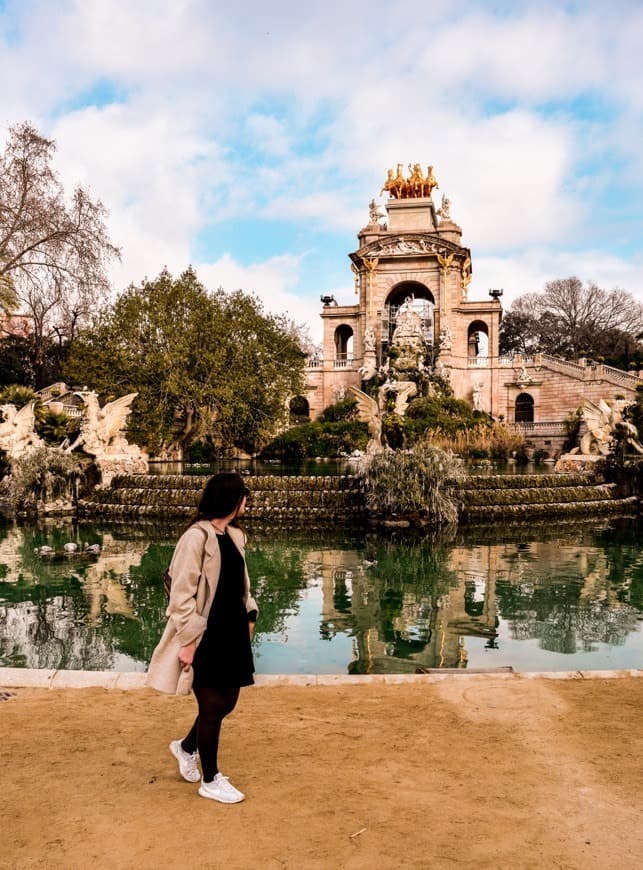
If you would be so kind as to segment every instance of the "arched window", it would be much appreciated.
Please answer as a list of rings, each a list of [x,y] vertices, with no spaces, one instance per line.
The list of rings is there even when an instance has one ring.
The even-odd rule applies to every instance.
[[[430,290],[424,285],[418,282],[407,281],[396,285],[390,293],[385,304],[384,315],[385,327],[382,332],[383,340],[390,343],[396,324],[398,311],[403,306],[410,305],[413,311],[421,317],[426,344],[431,344],[433,340],[435,299]]]
[[[346,366],[353,362],[353,329],[346,324],[342,324],[335,329],[335,364]]]
[[[473,322],[468,326],[467,341],[467,355],[470,360],[477,358],[487,360],[489,348],[489,340],[487,323],[478,320]]]
[[[529,393],[520,393],[516,399],[515,406],[515,423],[525,423],[534,421],[534,399]]]
[[[309,421],[310,417],[310,409],[308,400],[302,396],[295,396],[290,400],[289,407],[289,416],[291,425],[298,425]]]

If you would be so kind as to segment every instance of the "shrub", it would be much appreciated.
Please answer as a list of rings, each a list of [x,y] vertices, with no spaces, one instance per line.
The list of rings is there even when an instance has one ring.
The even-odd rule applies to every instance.
[[[18,411],[25,406],[31,401],[33,401],[39,404],[40,400],[36,393],[31,388],[13,384],[3,388],[0,394],[0,404],[13,404]]]
[[[529,456],[527,450],[526,445],[522,444],[516,451],[514,451],[513,455],[517,465],[522,466],[529,464]]]
[[[38,434],[46,443],[51,444],[60,445],[65,438],[69,436],[71,427],[69,418],[63,413],[58,413],[44,407],[41,417],[36,426],[36,430]]]
[[[322,423],[349,421],[355,420],[356,416],[357,403],[355,399],[348,398],[339,401],[334,404],[327,407],[319,416],[317,422]]]
[[[404,420],[404,431],[410,441],[418,441],[426,431],[439,431],[450,437],[470,429],[481,428],[492,425],[492,421],[485,413],[473,410],[467,402],[446,395],[438,396],[434,395],[429,397],[415,399],[408,406]]]
[[[272,458],[277,457],[297,462],[307,457],[334,457],[357,450],[365,450],[368,442],[368,432],[367,423],[344,421],[331,423],[308,423],[293,427],[276,437],[261,453],[262,458]]]
[[[367,507],[373,514],[383,516],[416,514],[437,525],[457,521],[457,504],[447,489],[447,485],[461,479],[464,475],[461,461],[451,453],[428,445],[418,445],[407,451],[389,451],[373,455],[365,460],[359,472],[364,487]]]
[[[216,460],[219,454],[214,444],[206,439],[194,442],[190,444],[187,450],[186,460],[190,463],[210,463]]]

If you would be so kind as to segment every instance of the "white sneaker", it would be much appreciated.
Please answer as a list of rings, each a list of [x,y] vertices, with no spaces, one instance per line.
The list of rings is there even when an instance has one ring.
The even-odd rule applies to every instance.
[[[212,782],[206,783],[202,781],[198,792],[200,796],[218,801],[224,803],[237,803],[244,800],[245,795],[229,783],[228,778],[217,772]]]
[[[190,754],[183,750],[180,739],[170,742],[169,748],[171,752],[177,760],[181,776],[187,781],[193,783],[200,780],[201,776],[197,766],[197,753]]]

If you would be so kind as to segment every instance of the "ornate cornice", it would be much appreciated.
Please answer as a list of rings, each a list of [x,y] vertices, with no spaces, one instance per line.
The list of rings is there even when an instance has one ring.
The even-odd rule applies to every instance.
[[[382,261],[391,258],[395,259],[425,255],[437,256],[447,254],[470,256],[469,249],[456,244],[441,237],[434,233],[405,232],[398,234],[389,234],[369,242],[361,247],[355,252],[348,255],[358,268],[364,258],[369,259],[377,257]]]

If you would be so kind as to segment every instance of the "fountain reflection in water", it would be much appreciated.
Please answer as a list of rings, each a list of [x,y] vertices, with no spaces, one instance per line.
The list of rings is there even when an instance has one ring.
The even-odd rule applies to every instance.
[[[640,667],[642,658],[643,560],[641,520],[585,520],[582,526],[559,522],[553,527],[447,529],[431,538],[344,531],[274,532],[250,527],[248,562],[261,609],[255,649],[258,673],[405,673],[420,667],[454,668],[512,666],[518,670],[557,670]],[[76,524],[0,528],[0,666],[134,670],[144,670],[164,623],[165,601],[160,579],[182,526],[161,529],[139,523],[135,526]],[[46,558],[33,551],[46,544],[54,553]],[[101,553],[87,556],[88,544],[100,544]],[[76,542],[77,551],[65,554],[64,543]]]

